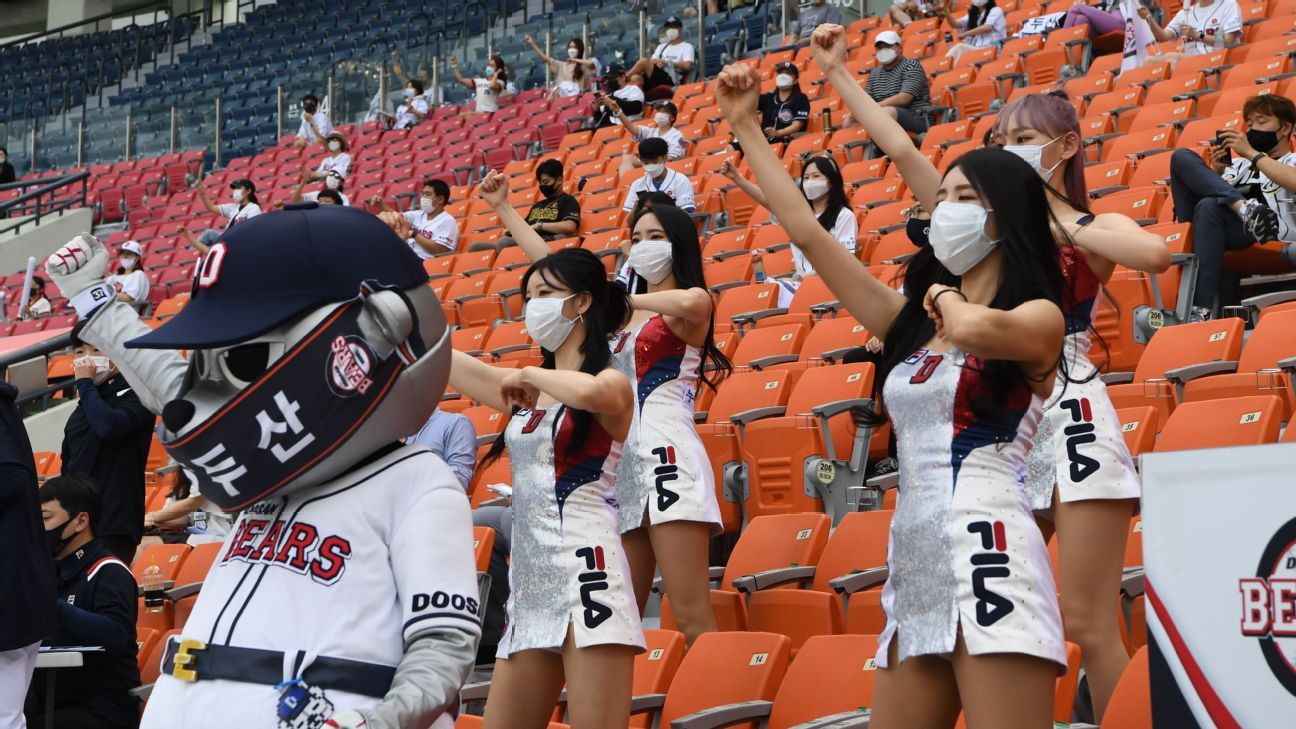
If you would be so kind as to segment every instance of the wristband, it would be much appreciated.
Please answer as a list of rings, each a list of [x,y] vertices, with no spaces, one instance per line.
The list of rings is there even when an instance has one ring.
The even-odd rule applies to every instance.
[[[1267,153],[1259,152],[1251,159],[1251,163],[1254,168],[1258,168],[1258,162],[1262,159],[1268,157]]]
[[[69,302],[82,320],[88,319],[100,306],[111,301],[115,298],[115,290],[113,286],[105,282],[101,282],[85,289],[72,296]]]
[[[966,302],[968,301],[967,297],[960,290],[952,288],[947,288],[932,297],[932,305],[938,314],[942,311],[937,303],[940,296],[951,292],[956,293]]]

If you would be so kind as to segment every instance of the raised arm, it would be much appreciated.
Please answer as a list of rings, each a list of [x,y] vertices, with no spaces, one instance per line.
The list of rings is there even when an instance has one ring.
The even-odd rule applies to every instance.
[[[536,230],[532,228],[508,201],[509,190],[507,177],[497,171],[491,170],[479,185],[479,193],[482,199],[488,203],[504,224],[509,234],[532,262],[538,261],[551,253],[550,248]]]
[[[185,225],[181,225],[177,230],[177,234],[186,240],[190,245],[198,251],[201,256],[205,256],[210,248],[197,239]]]
[[[748,180],[741,174],[737,170],[731,160],[726,160],[718,171],[754,200],[758,204],[765,208],[766,200],[764,192],[757,186]]]
[[[592,413],[609,433],[619,440],[623,440],[628,433],[634,406],[634,392],[626,376],[613,369],[606,369],[596,375],[571,370],[553,370],[532,366],[507,374],[502,386],[504,399],[513,405],[534,409],[539,392],[543,392],[569,407]]]
[[[524,41],[539,58],[547,64],[553,64],[557,62],[555,59],[546,54],[543,50],[535,41],[530,34],[524,36]]]
[[[470,90],[475,90],[475,85],[472,80],[465,77],[460,72],[456,57],[452,55],[450,58],[450,63],[452,71],[456,81]]]
[[[501,385],[507,375],[515,371],[497,368],[482,362],[462,352],[454,351],[452,355],[452,367],[449,380],[454,389],[476,401],[504,413],[509,413],[511,409],[501,395]]]
[[[1020,363],[1021,368],[1036,381],[1032,386],[1042,395],[1047,395],[1052,389],[1054,371],[1059,361],[1065,329],[1063,315],[1057,305],[1045,298],[1028,301],[1010,310],[1002,310],[968,302],[962,292],[948,286],[934,284],[926,293],[924,304],[930,317],[937,322],[937,330],[957,349],[985,360],[1008,360]]]
[[[893,162],[918,201],[928,210],[934,209],[940,181],[940,173],[918,149],[905,131],[857,82],[845,65],[846,51],[846,32],[840,25],[823,25],[814,31],[811,42],[816,60],[829,81],[838,92],[852,115],[866,130],[870,137]]]
[[[632,303],[635,309],[651,311],[666,316],[682,319],[691,325],[699,325],[709,323],[712,313],[712,298],[704,288],[695,287],[688,289],[678,289],[639,294],[631,296]]]
[[[222,215],[222,213],[218,206],[211,201],[206,190],[205,184],[199,183],[198,189],[200,200],[209,213],[215,215]]]
[[[760,80],[747,66],[735,65],[726,68],[717,80],[717,98],[766,196],[769,209],[777,216],[793,243],[802,251],[825,282],[853,316],[872,332],[886,332],[904,304],[904,296],[879,281],[819,223],[808,203],[766,141],[754,114]]]
[[[1091,261],[1091,267],[1098,271],[1094,263],[1107,263],[1103,268],[1108,268],[1112,265],[1120,265],[1132,269],[1152,273],[1162,273],[1170,267],[1171,256],[1164,237],[1147,231],[1125,215],[1111,213],[1098,215],[1090,224],[1071,232],[1077,247],[1089,258],[1099,257],[1103,262]],[[1108,270],[1105,275],[1099,275],[1104,279],[1111,274]]]
[[[1164,42],[1172,40],[1177,37],[1177,33],[1171,29],[1164,28],[1158,23],[1148,7],[1140,5],[1138,9],[1138,16],[1146,22],[1154,38],[1159,42]]]

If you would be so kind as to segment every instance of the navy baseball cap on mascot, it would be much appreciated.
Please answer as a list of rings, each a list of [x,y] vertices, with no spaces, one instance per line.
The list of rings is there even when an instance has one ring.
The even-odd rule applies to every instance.
[[[200,262],[190,301],[176,316],[150,334],[128,341],[127,348],[189,349],[188,370],[178,397],[163,406],[161,441],[170,456],[192,472],[202,495],[224,510],[237,510],[272,494],[322,484],[425,424],[441,398],[450,372],[450,332],[420,259],[377,217],[354,208],[304,203],[250,219],[226,230]]]

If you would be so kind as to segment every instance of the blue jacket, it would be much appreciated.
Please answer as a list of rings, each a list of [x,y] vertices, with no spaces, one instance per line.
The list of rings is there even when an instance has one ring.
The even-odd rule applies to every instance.
[[[0,651],[11,650],[38,642],[52,631],[54,614],[50,607],[55,595],[54,567],[41,516],[35,465],[28,437],[14,403],[18,390],[8,384],[0,383],[0,556],[0,638]]]

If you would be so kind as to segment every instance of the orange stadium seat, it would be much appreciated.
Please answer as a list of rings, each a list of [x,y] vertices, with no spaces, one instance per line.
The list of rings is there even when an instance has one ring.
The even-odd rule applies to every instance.
[[[1189,368],[1186,374],[1194,374],[1190,366],[1220,360],[1237,361],[1241,350],[1243,327],[1242,319],[1232,318],[1167,327],[1157,330],[1142,355],[1134,372],[1108,376],[1108,393],[1114,406],[1118,408],[1146,405],[1154,407],[1164,419],[1175,409],[1181,398],[1182,382],[1179,378],[1179,368]]]
[[[714,632],[701,635],[686,654],[657,713],[660,726],[669,726],[672,721],[710,707],[749,701],[772,701],[787,669],[789,657],[789,642],[788,637],[769,633],[735,632]]]

